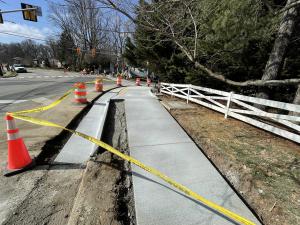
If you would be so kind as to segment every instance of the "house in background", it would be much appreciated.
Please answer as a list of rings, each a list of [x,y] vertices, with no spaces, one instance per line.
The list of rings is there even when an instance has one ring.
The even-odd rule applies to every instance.
[[[20,57],[14,57],[13,60],[13,64],[24,64],[24,58]]]
[[[31,58],[27,57],[24,58],[20,57],[15,57],[11,60],[13,60],[13,64],[20,64],[24,65],[28,67],[32,66],[33,62],[33,60]]]
[[[62,68],[62,63],[58,60],[53,58],[52,57],[49,61],[51,67],[58,68]]]

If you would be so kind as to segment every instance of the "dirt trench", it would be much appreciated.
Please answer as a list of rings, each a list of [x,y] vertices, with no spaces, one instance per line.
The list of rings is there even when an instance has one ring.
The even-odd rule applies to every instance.
[[[130,164],[106,151],[99,149],[97,154],[93,159],[89,161],[72,211],[72,216],[70,219],[68,224],[74,224],[78,225],[91,224],[131,225],[135,225],[135,215]],[[124,153],[129,154],[127,139],[127,133],[124,103],[123,101],[112,101],[110,107],[104,130],[102,140],[112,146]]]
[[[130,164],[99,148],[97,155],[84,165],[47,165],[39,166],[32,171],[28,171],[28,173],[35,173],[40,171],[44,173],[36,182],[35,186],[24,199],[8,217],[2,224],[9,225],[16,224],[20,225],[24,224],[39,225],[92,224],[136,225]],[[102,140],[123,152],[129,154],[127,139],[127,134],[124,101],[116,101],[111,103],[106,124],[104,130]],[[18,188],[22,191],[22,187]]]

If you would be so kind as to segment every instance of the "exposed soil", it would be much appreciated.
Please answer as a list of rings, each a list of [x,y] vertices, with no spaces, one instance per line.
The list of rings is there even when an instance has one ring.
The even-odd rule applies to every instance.
[[[130,172],[130,167],[129,163],[125,162],[108,152],[99,149],[98,153],[94,159],[88,162],[86,170],[77,195],[70,219],[68,224],[74,224],[78,225],[89,224],[97,224],[130,225],[135,224],[134,208],[132,186],[132,182]],[[118,149],[122,152],[128,154],[129,150],[128,151],[126,124],[124,107],[124,103],[118,101],[111,103],[104,131],[103,141]]]
[[[237,120],[230,118],[225,120],[223,115],[214,111],[193,103],[194,109],[172,109],[171,114],[202,149],[208,157],[235,188],[262,220],[267,225],[291,225],[300,224],[300,148],[297,144],[274,135]],[[160,98],[164,102],[179,100],[179,99],[164,96]]]

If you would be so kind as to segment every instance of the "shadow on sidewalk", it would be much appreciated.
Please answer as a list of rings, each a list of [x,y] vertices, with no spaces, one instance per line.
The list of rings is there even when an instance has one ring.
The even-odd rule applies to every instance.
[[[201,206],[215,214],[230,222],[234,225],[240,225],[237,222],[229,218],[215,210],[196,200],[166,185],[154,180],[147,177],[138,173],[126,170],[123,170],[118,167],[115,166],[110,163],[105,162],[101,161],[93,160],[92,161],[98,164],[102,164],[108,166],[112,168],[126,173],[126,175],[130,175],[138,177],[146,180],[159,185],[172,191],[179,195],[180,195],[193,202]],[[224,205],[226,201],[221,204]],[[213,216],[212,215],[211,220],[213,220]],[[209,221],[208,224],[210,224]]]

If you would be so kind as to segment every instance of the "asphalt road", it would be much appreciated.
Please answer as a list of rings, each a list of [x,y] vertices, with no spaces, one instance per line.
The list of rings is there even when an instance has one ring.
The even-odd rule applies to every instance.
[[[35,69],[31,69],[26,73],[19,73],[17,77],[11,78],[4,78],[0,79],[0,110],[3,111],[8,106],[12,104],[16,104],[25,101],[43,97],[45,98],[53,96],[62,94],[71,88],[74,83],[78,82],[82,82],[93,81],[96,76],[86,75],[81,75],[75,72],[70,72],[64,73],[63,71],[55,70]]]

